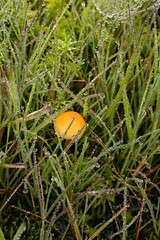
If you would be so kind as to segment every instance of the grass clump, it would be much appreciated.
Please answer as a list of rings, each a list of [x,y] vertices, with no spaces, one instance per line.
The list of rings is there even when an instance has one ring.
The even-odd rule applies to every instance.
[[[159,27],[158,2],[153,3],[149,1],[120,1],[96,1],[57,1],[57,5],[51,1],[13,1],[7,0],[0,3],[1,28],[0,35],[0,70],[1,74],[0,89],[0,220],[0,235],[2,239],[94,239],[146,239],[158,239],[160,233],[159,212],[159,168],[160,107],[159,94],[160,89],[159,76]],[[75,138],[66,146],[62,138],[56,135],[54,129],[54,120],[61,113],[68,110],[78,111],[85,119],[88,125],[84,135],[79,141]]]

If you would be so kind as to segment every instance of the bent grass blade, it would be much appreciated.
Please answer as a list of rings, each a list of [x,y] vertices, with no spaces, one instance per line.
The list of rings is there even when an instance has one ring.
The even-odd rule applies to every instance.
[[[97,231],[88,239],[91,240],[98,236],[98,234],[102,233],[100,232],[103,231],[104,227],[105,228],[115,219],[128,207],[129,207],[129,204],[125,206],[117,213],[110,219],[97,230]]]

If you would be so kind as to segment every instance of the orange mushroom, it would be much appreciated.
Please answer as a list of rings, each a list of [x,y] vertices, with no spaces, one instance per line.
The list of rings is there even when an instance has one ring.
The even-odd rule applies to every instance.
[[[70,140],[74,138],[73,137],[79,133],[78,138],[78,139],[82,136],[85,131],[85,127],[83,126],[86,124],[84,119],[83,118],[79,113],[72,111],[68,111],[59,115],[55,120],[56,127],[60,136],[62,137],[63,135],[66,140]]]

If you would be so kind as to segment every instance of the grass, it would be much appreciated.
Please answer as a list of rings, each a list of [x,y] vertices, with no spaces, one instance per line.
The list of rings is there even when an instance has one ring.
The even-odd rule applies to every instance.
[[[0,239],[118,239],[151,239],[158,240],[160,233],[160,190],[159,186],[160,154],[160,79],[159,50],[160,46],[158,2],[153,3],[149,1],[116,1],[77,1],[73,0],[67,1],[39,1],[1,0],[0,5],[0,70],[1,74],[0,87]],[[54,120],[61,113],[68,110],[73,110],[78,112],[84,117],[87,124],[87,128],[83,136],[78,142],[76,136],[66,147],[63,139],[56,135],[54,128]]]

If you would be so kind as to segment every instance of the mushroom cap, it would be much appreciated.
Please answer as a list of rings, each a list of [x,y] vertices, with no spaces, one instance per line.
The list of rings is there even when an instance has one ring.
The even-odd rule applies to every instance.
[[[74,136],[77,135],[79,131],[83,128],[83,129],[79,135],[78,135],[78,139],[82,136],[85,130],[85,126],[84,128],[85,122],[83,118],[79,113],[72,111],[68,111],[61,114],[55,119],[55,123],[60,136],[62,137],[65,133],[66,131],[66,135],[63,137],[68,140],[73,139]],[[67,128],[69,127],[69,129]],[[68,129],[68,132],[67,130]]]

